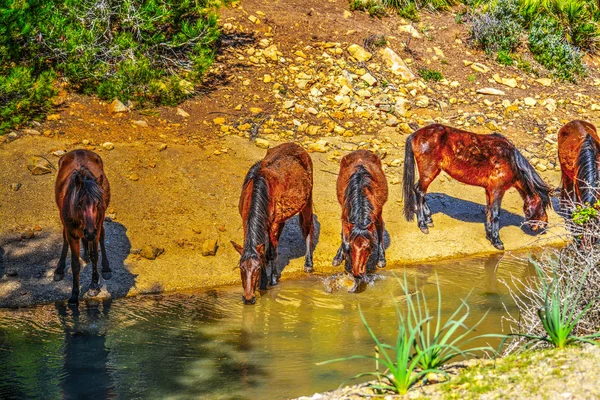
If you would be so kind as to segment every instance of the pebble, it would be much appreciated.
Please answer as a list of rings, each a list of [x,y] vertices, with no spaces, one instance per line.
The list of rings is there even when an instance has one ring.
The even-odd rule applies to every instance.
[[[176,114],[184,118],[187,118],[191,115],[187,112],[181,108],[178,107],[176,111]]]
[[[205,256],[215,256],[218,248],[218,241],[215,239],[208,239],[203,242],[202,247],[202,255]]]
[[[155,259],[160,255],[164,253],[164,248],[160,248],[147,244],[141,248],[140,253],[139,253],[141,257],[151,260]]]
[[[148,127],[149,125],[146,121],[142,120],[136,120],[132,122],[135,126],[144,127]]]
[[[26,228],[21,234],[20,237],[23,239],[30,239],[34,237],[34,230],[30,228]]]
[[[128,178],[132,181],[138,181],[140,178],[138,174],[136,173],[130,174]]]
[[[356,60],[360,62],[364,62],[368,61],[372,58],[372,54],[364,49],[363,47],[357,44],[353,44],[348,47],[348,51]]]
[[[29,159],[28,168],[32,175],[42,175],[51,173],[53,170],[52,166],[45,158],[34,156]]]
[[[118,113],[128,112],[129,111],[128,107],[123,104],[120,100],[116,99],[108,105],[108,112],[113,114]]]
[[[16,192],[17,191],[22,187],[22,184],[20,183],[11,183],[10,185],[10,189]]]
[[[109,151],[114,149],[115,146],[114,145],[112,142],[106,142],[102,144],[102,146],[104,149]]]
[[[255,142],[255,145],[260,148],[263,149],[267,149],[270,147],[270,143],[268,140],[260,138],[257,138]]]

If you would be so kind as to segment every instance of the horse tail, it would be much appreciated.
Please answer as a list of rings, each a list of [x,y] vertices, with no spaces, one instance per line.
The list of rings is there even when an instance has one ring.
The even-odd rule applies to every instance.
[[[250,182],[257,178],[259,174],[259,172],[261,161],[258,161],[250,168],[245,178],[243,183],[243,187],[244,187]]]
[[[412,221],[414,218],[416,205],[416,201],[414,193],[415,173],[415,161],[412,146],[412,142],[414,134],[411,134],[407,139],[405,145],[404,171],[403,178],[403,191],[404,211],[404,215],[407,221]]]
[[[579,186],[581,195],[581,200],[584,204],[586,203],[593,205],[598,197],[597,190],[599,182],[597,159],[598,155],[598,146],[591,135],[587,134],[582,144],[577,160],[577,165],[578,169],[577,174],[577,185]]]
[[[550,196],[551,188],[545,183],[526,158],[517,150],[515,146],[511,144],[513,148],[514,162],[518,175],[532,193],[537,193],[541,198],[544,209],[552,206]]]

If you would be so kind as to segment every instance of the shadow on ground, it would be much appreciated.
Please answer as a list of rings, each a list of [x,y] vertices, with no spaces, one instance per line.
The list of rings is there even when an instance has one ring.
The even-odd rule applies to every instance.
[[[67,258],[67,267],[64,279],[60,282],[53,282],[53,272],[58,260],[62,244],[62,236],[59,232],[41,231],[30,239],[21,239],[19,232],[7,233],[0,237],[0,307],[16,307],[28,304],[64,300],[69,297],[72,286],[72,276],[70,270],[70,253]],[[125,263],[131,249],[131,245],[126,233],[127,229],[122,224],[115,222],[105,222],[107,251],[113,275],[110,281],[100,281],[102,289],[99,298],[113,298],[125,296],[135,284],[135,276],[129,272]],[[86,264],[80,273],[81,290],[85,297],[91,281],[91,264]]]

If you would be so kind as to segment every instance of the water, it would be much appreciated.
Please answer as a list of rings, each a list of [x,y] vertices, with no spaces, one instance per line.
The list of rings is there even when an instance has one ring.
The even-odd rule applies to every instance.
[[[373,354],[373,344],[360,321],[357,307],[359,303],[372,328],[385,340],[391,343],[396,325],[392,296],[402,302],[403,296],[391,272],[386,271],[360,294],[349,294],[343,287],[335,291],[333,280],[315,276],[299,281],[282,281],[280,286],[259,297],[255,306],[242,306],[241,287],[228,287],[199,293],[140,297],[110,301],[81,303],[78,309],[62,305],[44,305],[25,309],[0,311],[0,399],[44,398],[82,398],[185,399],[189,398],[264,399],[288,398],[336,388],[344,380],[357,373],[374,369],[371,360],[360,360],[317,366],[316,362],[357,354]],[[508,257],[503,259],[493,256],[426,264],[407,269],[410,281],[424,287],[434,308],[436,272],[441,286],[444,315],[450,315],[470,291],[471,315],[467,324],[473,324],[489,309],[489,314],[477,333],[500,333],[505,303],[509,308],[514,307],[506,287],[498,281],[510,279],[511,274],[520,278],[531,274],[527,263]]]

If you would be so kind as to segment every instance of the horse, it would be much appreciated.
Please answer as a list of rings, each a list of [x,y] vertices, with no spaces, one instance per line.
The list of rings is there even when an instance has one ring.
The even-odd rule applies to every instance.
[[[280,236],[286,221],[298,213],[299,220],[306,247],[304,272],[313,272],[313,209],[312,204],[313,168],[310,156],[303,148],[294,143],[285,143],[268,150],[266,156],[251,167],[244,180],[239,205],[239,211],[243,221],[244,235],[244,246],[231,242],[241,257],[239,264],[244,292],[242,299],[245,304],[254,304],[256,300],[255,293],[260,280],[260,290],[266,290],[268,279],[266,269],[268,265],[271,272],[271,286],[277,285],[280,276],[276,267],[277,248]]]
[[[358,150],[348,154],[342,158],[336,186],[338,200],[342,208],[342,225],[341,236],[342,242],[333,261],[333,266],[339,266],[344,259],[346,271],[351,272],[356,282],[349,292],[355,292],[361,279],[365,276],[368,262],[375,248],[377,252],[377,266],[382,269],[386,264],[384,244],[384,223],[382,217],[382,209],[388,198],[388,190],[387,181],[378,156],[369,150]]]
[[[418,225],[423,233],[428,233],[428,227],[433,227],[431,213],[425,198],[427,189],[442,170],[460,182],[485,188],[487,202],[485,227],[486,237],[496,249],[504,250],[504,246],[499,236],[499,214],[504,193],[512,186],[518,191],[524,202],[523,210],[527,221],[532,221],[531,226],[533,232],[546,226],[548,219],[546,209],[551,206],[549,187],[536,172],[531,165],[509,140],[499,134],[481,135],[438,124],[432,124],[416,131],[407,138],[405,149],[405,159],[403,183],[404,217],[410,222],[417,215]],[[419,172],[419,180],[415,185],[415,159]]]
[[[574,120],[564,125],[558,132],[558,156],[561,168],[561,201],[565,207],[576,203],[594,205],[598,199],[599,176],[600,150],[600,141],[595,126],[588,122],[579,120]]]
[[[112,275],[105,247],[105,232],[103,224],[106,210],[110,202],[110,187],[109,182],[105,174],[101,157],[92,151],[84,150],[73,150],[63,155],[59,160],[59,167],[55,187],[55,198],[63,228],[63,245],[59,261],[54,273],[54,281],[63,280],[66,263],[67,251],[71,249],[71,266],[73,278],[72,293],[68,303],[77,304],[79,300],[80,252],[80,242],[92,263],[92,282],[88,292],[90,296],[97,296],[100,290],[98,268],[98,244],[100,244],[102,255],[102,277],[106,280],[110,279]]]

